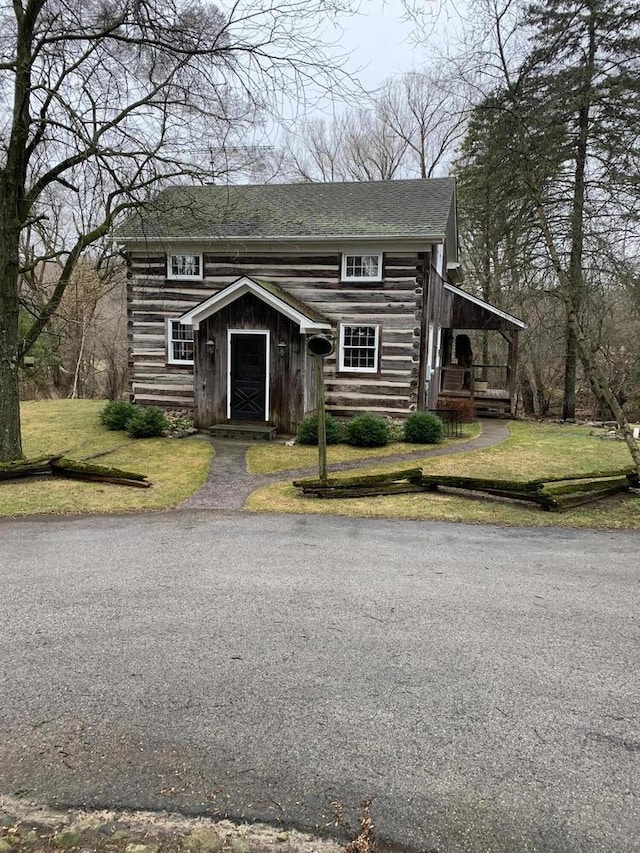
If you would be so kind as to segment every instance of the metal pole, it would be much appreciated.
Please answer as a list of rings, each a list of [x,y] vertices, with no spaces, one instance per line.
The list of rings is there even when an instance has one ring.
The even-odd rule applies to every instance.
[[[316,366],[316,400],[317,422],[318,442],[319,464],[319,480],[322,486],[327,486],[327,460],[326,437],[325,409],[324,392],[324,359],[320,356],[315,356]]]

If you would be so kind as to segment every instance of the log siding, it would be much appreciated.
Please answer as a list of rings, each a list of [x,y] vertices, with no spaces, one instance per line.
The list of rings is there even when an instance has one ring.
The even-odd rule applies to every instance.
[[[272,255],[233,255],[204,251],[202,280],[167,280],[166,255],[154,252],[130,252],[130,279],[128,289],[129,357],[132,400],[172,408],[193,410],[197,396],[199,407],[214,422],[227,419],[221,401],[207,408],[202,401],[211,388],[194,388],[193,367],[167,364],[165,319],[177,318],[243,275],[273,283],[330,319],[337,347],[339,323],[380,326],[379,369],[376,374],[338,372],[338,353],[325,360],[325,373],[327,408],[339,417],[363,411],[375,411],[392,416],[405,416],[420,405],[418,384],[426,290],[425,282],[430,263],[430,252],[385,252],[383,258],[383,280],[378,282],[341,281],[341,256],[339,252]],[[292,402],[289,417],[283,419],[280,427],[292,432],[302,415],[311,408],[312,393],[308,379],[309,370],[295,344],[296,388],[291,390],[303,401],[298,407]],[[275,378],[277,395],[285,394]],[[287,341],[295,340],[292,331],[287,331]],[[195,358],[203,358],[201,345]],[[240,318],[232,311],[235,324]]]

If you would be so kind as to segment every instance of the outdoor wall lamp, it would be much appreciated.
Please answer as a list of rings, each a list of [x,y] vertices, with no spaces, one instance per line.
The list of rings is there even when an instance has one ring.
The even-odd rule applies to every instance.
[[[284,358],[286,354],[286,351],[288,347],[287,343],[283,341],[279,341],[281,342],[278,342],[276,346],[277,346],[278,354],[280,358]]]
[[[215,354],[216,347],[216,343],[214,339],[210,339],[206,341],[205,346],[207,353],[213,358]]]

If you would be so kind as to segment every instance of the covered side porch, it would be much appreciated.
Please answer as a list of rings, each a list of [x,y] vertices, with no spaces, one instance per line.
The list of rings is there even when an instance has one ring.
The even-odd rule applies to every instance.
[[[516,367],[519,332],[527,326],[520,320],[449,283],[444,284],[441,310],[440,374],[434,378],[437,391],[437,407],[445,409],[455,401],[470,401],[478,414],[507,415],[514,414],[516,390]]]

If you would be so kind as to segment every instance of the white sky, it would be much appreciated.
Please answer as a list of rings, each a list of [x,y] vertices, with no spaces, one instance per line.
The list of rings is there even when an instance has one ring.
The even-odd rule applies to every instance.
[[[379,86],[386,77],[409,70],[421,62],[412,40],[415,34],[415,26],[413,22],[403,20],[404,11],[400,0],[369,0],[361,5],[361,13],[351,16],[343,16],[341,23],[342,30],[335,33],[345,54],[350,50],[349,70],[355,72],[360,69],[357,75],[364,87],[370,89]]]
[[[336,29],[336,36],[345,54],[351,49],[350,70],[361,69],[357,76],[367,89],[376,88],[389,76],[412,70],[418,70],[435,57],[447,52],[447,47],[455,41],[461,30],[458,10],[464,10],[464,0],[441,0],[424,0],[426,30],[418,31],[414,20],[408,20],[402,0],[361,0],[359,13],[351,16],[343,16],[340,22],[342,31]]]

